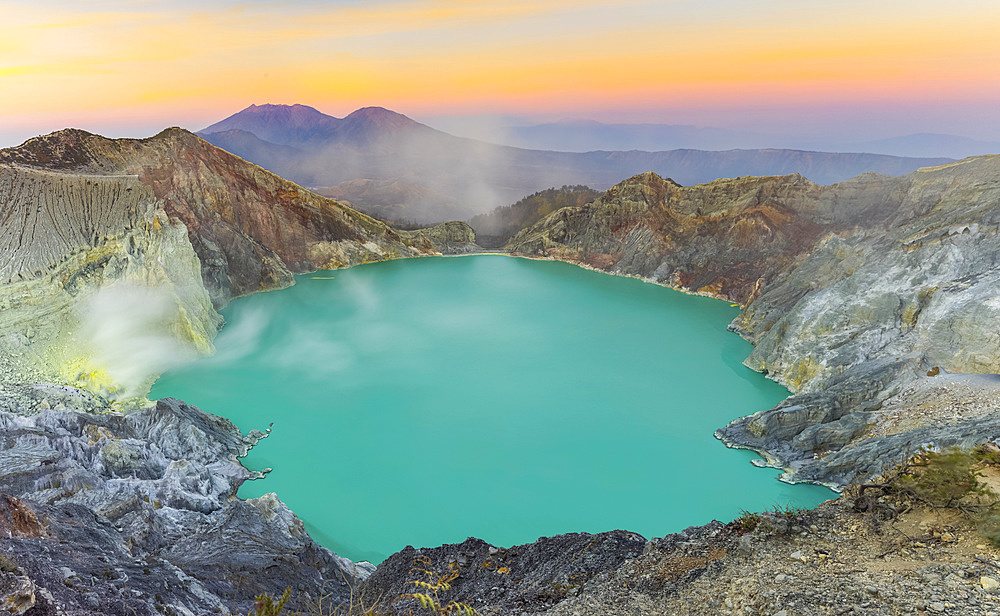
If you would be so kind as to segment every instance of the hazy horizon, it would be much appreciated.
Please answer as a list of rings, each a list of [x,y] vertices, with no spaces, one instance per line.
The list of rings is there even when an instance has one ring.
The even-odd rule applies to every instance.
[[[812,123],[804,123],[797,132],[751,119],[741,123],[733,121],[714,124],[702,124],[684,119],[694,116],[680,114],[659,120],[655,113],[637,113],[633,111],[612,111],[599,114],[460,114],[450,115],[412,114],[403,109],[390,109],[421,123],[456,136],[521,147],[532,147],[515,143],[507,133],[510,129],[557,123],[596,122],[607,125],[640,125],[644,124],[684,126],[708,130],[717,129],[759,137],[759,144],[732,146],[754,148],[822,149],[834,151],[836,145],[874,141],[927,133],[953,136],[982,141],[1000,141],[1000,131],[978,134],[971,131],[960,132],[961,124],[920,124],[907,117],[890,123],[885,117],[868,117],[852,126],[830,121],[826,127],[819,120],[825,116],[814,115]],[[111,138],[143,138],[152,136],[167,128],[176,126],[197,132],[254,104],[308,105],[327,115],[342,118],[358,108],[330,111],[322,105],[301,101],[256,101],[235,109],[224,110],[213,116],[199,116],[186,122],[172,121],[167,116],[161,121],[90,120],[47,125],[39,124],[36,129],[6,130],[0,126],[0,148],[16,146],[31,138],[69,128],[76,128]],[[386,107],[372,102],[369,106]]]
[[[7,146],[70,126],[109,136],[147,137],[170,125],[199,130],[254,103],[303,103],[339,118],[362,106],[383,106],[448,132],[482,136],[503,122],[543,123],[565,118],[617,123],[681,124],[757,133],[777,139],[793,136],[817,140],[863,141],[921,133],[942,133],[989,141],[1000,140],[1000,125],[993,111],[1000,105],[1000,54],[991,25],[1000,22],[1000,4],[971,0],[867,3],[859,0],[820,4],[773,0],[749,4],[733,0],[607,1],[383,0],[374,2],[293,0],[281,4],[259,0],[194,2],[96,0],[85,5],[58,0],[45,4],[0,0],[0,79],[5,95],[0,104],[0,144]]]

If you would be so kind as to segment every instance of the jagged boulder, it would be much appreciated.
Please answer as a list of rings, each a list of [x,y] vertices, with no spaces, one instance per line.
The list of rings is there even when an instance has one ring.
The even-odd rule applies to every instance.
[[[232,423],[172,399],[163,399],[154,406],[125,416],[19,406],[18,413],[0,412],[0,554],[19,584],[2,600],[23,607],[43,596],[43,603],[64,614],[158,614],[169,608],[180,614],[247,613],[257,593],[281,594],[289,586],[295,591],[295,607],[324,596],[330,606],[346,600],[368,570],[327,551],[308,538],[301,521],[273,495],[244,501],[234,497],[241,483],[260,475],[237,462],[265,434],[255,430],[245,437]]]
[[[577,533],[541,538],[533,543],[505,548],[495,547],[473,537],[462,543],[418,550],[408,546],[379,565],[361,588],[362,597],[381,597],[380,605],[394,614],[408,614],[419,602],[406,594],[429,591],[411,583],[415,581],[437,584],[441,579],[448,579],[449,590],[438,592],[439,602],[445,605],[451,601],[468,604],[482,613],[536,613],[545,611],[597,576],[617,570],[625,560],[639,556],[647,543],[645,537],[621,530],[597,534]]]

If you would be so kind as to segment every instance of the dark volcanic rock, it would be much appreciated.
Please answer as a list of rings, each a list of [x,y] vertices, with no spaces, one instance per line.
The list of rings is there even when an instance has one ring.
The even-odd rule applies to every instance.
[[[39,606],[54,606],[62,614],[118,614],[128,616],[165,613],[168,608],[179,614],[247,613],[257,593],[279,594],[292,587],[298,607],[325,594],[334,605],[349,596],[348,584],[357,584],[366,571],[316,545],[307,535],[300,520],[272,495],[244,501],[234,497],[242,482],[262,475],[243,468],[238,461],[265,434],[255,431],[244,437],[230,422],[169,398],[152,407],[126,416],[20,407],[14,412],[0,412],[0,536],[0,553],[9,569],[31,582]]]
[[[408,614],[417,603],[402,596],[407,593],[426,592],[410,582],[436,580],[454,570],[460,574],[450,583],[451,589],[440,593],[441,601],[466,603],[483,613],[519,614],[544,612],[596,576],[617,570],[626,559],[640,556],[647,542],[641,535],[623,531],[613,531],[594,535],[581,533],[542,538],[533,543],[504,549],[492,546],[479,539],[471,538],[462,543],[418,550],[408,546],[379,565],[362,587],[362,593],[369,597],[381,597],[381,605],[396,614]]]

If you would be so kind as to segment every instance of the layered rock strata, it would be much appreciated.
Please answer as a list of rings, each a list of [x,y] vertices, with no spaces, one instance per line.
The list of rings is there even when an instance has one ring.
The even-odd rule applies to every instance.
[[[183,223],[202,265],[203,280],[217,308],[234,297],[290,285],[294,273],[342,267],[365,262],[436,252],[432,238],[441,232],[400,232],[333,200],[321,197],[212,145],[189,132],[174,127],[147,139],[109,139],[78,130],[66,130],[29,140],[21,146],[0,151],[0,164],[90,175],[131,174],[160,201],[170,220]],[[453,250],[463,250],[473,244],[474,237],[468,228],[454,240]]]
[[[126,416],[107,412],[106,403],[87,392],[59,386],[37,385],[4,389],[0,397],[0,566],[26,588],[19,595],[29,614],[188,615],[249,613],[254,595],[266,592],[280,594],[289,586],[297,591],[294,605],[301,608],[325,595],[332,604],[345,601],[366,571],[314,544],[302,524],[273,494],[245,501],[234,497],[242,482],[262,475],[245,469],[238,461],[265,434],[255,430],[244,436],[228,421],[171,399],[160,400],[155,406]]]
[[[170,366],[170,362],[213,351],[212,340],[221,322],[201,281],[201,266],[181,223],[171,222],[152,190],[132,175],[87,175],[26,169],[0,165],[0,362],[0,382],[26,382],[52,379],[89,388],[110,398],[125,399],[144,396],[155,371]],[[142,348],[131,349],[126,333],[141,338]],[[144,362],[141,353],[161,353]],[[128,349],[140,356],[123,357]]]
[[[921,447],[987,441],[1000,436],[991,413],[968,419],[946,412],[962,402],[960,395],[939,397],[933,424],[908,422],[909,429],[885,434],[886,415],[877,412],[888,399],[934,375],[1000,373],[1000,340],[994,327],[1000,308],[998,255],[1000,251],[1000,156],[983,156],[894,178],[869,173],[839,184],[820,187],[797,176],[724,180],[686,188],[648,173],[619,184],[590,205],[557,211],[513,238],[507,247],[513,251],[577,262],[617,274],[637,276],[686,291],[707,294],[745,305],[745,311],[730,327],[756,346],[746,364],[785,385],[795,394],[777,407],[739,420],[717,433],[728,443],[765,452],[769,464],[789,470],[786,478],[819,482],[836,487],[879,473]],[[916,404],[899,409],[898,414],[913,415],[921,411]]]
[[[141,399],[157,374],[177,363],[213,350],[212,340],[222,320],[214,310],[239,295],[291,285],[294,273],[408,256],[474,250],[474,234],[465,223],[446,223],[427,229],[400,232],[332,200],[320,197],[215,147],[186,131],[171,128],[150,139],[112,140],[76,130],[60,131],[0,152],[0,355],[0,381],[22,382],[54,380],[92,389],[111,399]]]

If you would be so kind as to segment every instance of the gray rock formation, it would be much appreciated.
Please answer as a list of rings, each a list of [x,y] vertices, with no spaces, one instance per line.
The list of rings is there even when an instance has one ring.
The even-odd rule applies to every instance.
[[[926,417],[926,428],[914,424],[911,431],[873,439],[885,417],[871,413],[914,381],[937,378],[926,374],[951,373],[991,374],[1000,372],[1000,341],[994,327],[1000,308],[998,256],[1000,252],[1000,157],[978,157],[944,167],[923,170],[894,182],[893,199],[884,204],[880,221],[845,238],[828,236],[798,265],[784,271],[731,326],[756,345],[746,365],[765,372],[799,393],[775,409],[738,421],[718,433],[727,442],[769,452],[772,464],[793,470],[789,477],[838,485],[876,475],[912,454],[919,446],[981,443],[996,438],[996,418],[954,419],[945,412],[947,407],[963,402],[959,394],[939,400],[939,412]],[[922,410],[917,401],[898,412],[909,416]],[[803,409],[821,409],[820,414],[803,413]]]
[[[4,410],[0,412],[0,554],[0,561],[23,586],[24,603],[34,603],[35,613],[125,615],[247,613],[257,593],[281,594],[288,586],[295,590],[295,605],[300,607],[325,595],[330,606],[345,600],[367,571],[313,543],[300,522],[273,494],[245,501],[234,497],[242,482],[262,475],[242,467],[238,461],[264,434],[255,430],[244,436],[229,422],[172,399],[160,400],[155,406],[129,415],[87,413],[102,410],[92,395],[68,388],[35,386],[6,392]],[[47,407],[70,405],[75,410],[56,410]]]
[[[69,255],[95,247],[103,238],[122,235],[145,219],[152,219],[155,200],[151,191],[132,176],[81,176],[0,166],[0,203],[4,204],[0,216],[0,284],[41,276],[60,263]]]
[[[592,204],[558,211],[513,238],[507,247],[515,251],[571,261],[745,304],[746,310],[730,327],[756,346],[746,364],[787,386],[795,394],[775,408],[738,420],[716,434],[729,444],[764,452],[769,464],[787,470],[786,479],[815,481],[836,487],[877,474],[924,445],[981,442],[996,437],[991,417],[955,420],[950,425],[907,424],[912,433],[884,434],[885,415],[876,413],[886,401],[929,373],[1000,373],[1000,340],[993,326],[1000,314],[1000,238],[1000,156],[983,156],[894,178],[869,173],[830,187],[815,186],[798,176],[726,180],[685,188],[647,173],[618,185]],[[955,397],[939,399],[941,410],[962,400]],[[919,413],[919,404],[898,410],[903,416]]]
[[[435,583],[442,578],[454,577],[448,590],[437,593],[442,606],[451,601],[468,604],[482,613],[519,614],[544,612],[564,599],[568,594],[599,575],[614,571],[628,559],[638,557],[648,542],[640,535],[623,531],[613,531],[594,535],[580,533],[541,538],[534,543],[499,549],[473,537],[462,543],[418,550],[409,546],[382,562],[361,588],[362,597],[380,597],[379,607],[393,614],[408,614],[419,609],[417,602],[405,594],[428,591],[412,584],[416,581]]]
[[[170,223],[160,201],[134,176],[93,176],[0,166],[0,343],[0,382],[58,381],[89,388],[112,399],[142,398],[158,373],[175,362],[213,351],[212,340],[221,322],[201,281],[201,266],[182,224]]]

